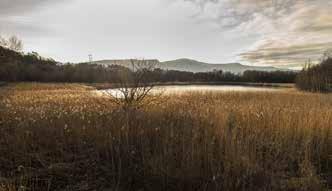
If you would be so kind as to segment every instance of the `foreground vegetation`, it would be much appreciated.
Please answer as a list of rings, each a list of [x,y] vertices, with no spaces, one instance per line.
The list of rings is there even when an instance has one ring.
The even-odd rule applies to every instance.
[[[327,190],[331,185],[332,169],[331,165],[332,125],[332,95],[328,95],[293,92],[265,93],[199,93],[170,96],[166,95],[138,110],[122,110],[106,97],[96,94],[88,87],[81,85],[57,84],[16,84],[0,90],[0,190],[185,190]]]

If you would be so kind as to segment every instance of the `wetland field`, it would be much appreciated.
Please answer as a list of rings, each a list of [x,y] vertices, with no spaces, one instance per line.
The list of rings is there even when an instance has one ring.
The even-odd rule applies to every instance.
[[[283,91],[196,91],[186,91],[179,94],[164,94],[157,97],[147,96],[142,107],[130,110],[124,110],[109,97],[94,93],[96,89],[91,86],[80,84],[18,83],[0,87],[0,190],[8,191],[21,190],[99,190],[103,191],[116,190],[242,190],[250,191],[265,190],[331,190],[332,174],[332,94],[305,93],[291,88]]]

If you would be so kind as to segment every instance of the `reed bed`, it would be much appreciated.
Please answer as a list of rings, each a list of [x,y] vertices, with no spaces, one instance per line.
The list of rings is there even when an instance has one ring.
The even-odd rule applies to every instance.
[[[332,95],[304,93],[295,91],[269,92],[187,93],[179,95],[163,95],[158,100],[139,109],[124,111],[107,97],[91,93],[90,88],[75,84],[52,85],[28,84],[20,84],[1,91],[0,116],[0,190],[159,190],[253,190],[331,190],[332,164]]]

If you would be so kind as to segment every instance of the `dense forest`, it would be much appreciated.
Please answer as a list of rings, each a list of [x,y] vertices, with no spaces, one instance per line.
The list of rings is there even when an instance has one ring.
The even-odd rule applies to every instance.
[[[328,57],[324,58],[320,64],[312,66],[310,65],[306,66],[298,75],[296,80],[296,84],[299,89],[307,91],[318,92],[328,92],[332,91],[332,58],[328,56]]]
[[[8,81],[12,82],[19,81],[57,82],[81,82],[88,83],[111,82],[118,82],[120,71],[133,72],[124,67],[113,65],[103,65],[87,63],[80,63],[76,64],[68,63],[65,64],[57,62],[51,59],[46,59],[40,56],[35,52],[24,54],[0,46],[0,81]],[[149,80],[153,82],[253,82],[276,83],[294,83],[297,72],[281,71],[270,72],[254,71],[246,71],[242,74],[235,74],[228,72],[219,71],[203,72],[198,73],[170,70],[162,70],[157,67],[150,71]]]

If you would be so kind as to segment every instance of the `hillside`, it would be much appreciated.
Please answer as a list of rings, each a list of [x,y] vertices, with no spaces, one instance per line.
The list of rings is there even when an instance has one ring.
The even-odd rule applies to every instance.
[[[220,64],[213,64],[201,62],[195,60],[187,59],[180,59],[176,60],[170,61],[160,63],[160,68],[164,69],[173,70],[185,71],[198,72],[206,72],[216,70],[222,70],[226,72],[238,73],[242,73],[247,70],[266,71],[275,71],[279,70],[279,69],[272,67],[259,67],[243,65],[238,63]]]
[[[158,63],[157,64],[157,68],[160,68],[166,70],[176,70],[180,71],[199,72],[206,72],[216,70],[222,70],[226,72],[238,73],[242,73],[247,70],[266,71],[275,71],[280,70],[280,69],[272,67],[259,67],[243,65],[238,63],[220,64],[213,64],[201,62],[195,60],[187,59],[178,59],[176,60],[168,61],[164,62],[160,62],[157,60],[148,60],[146,61]],[[130,67],[130,60],[128,59],[126,60],[107,60],[95,61],[94,64],[107,65],[119,65],[127,67]]]
[[[13,61],[22,60],[22,58],[23,56],[19,53],[4,47],[0,46],[0,63],[4,63],[6,62]]]

